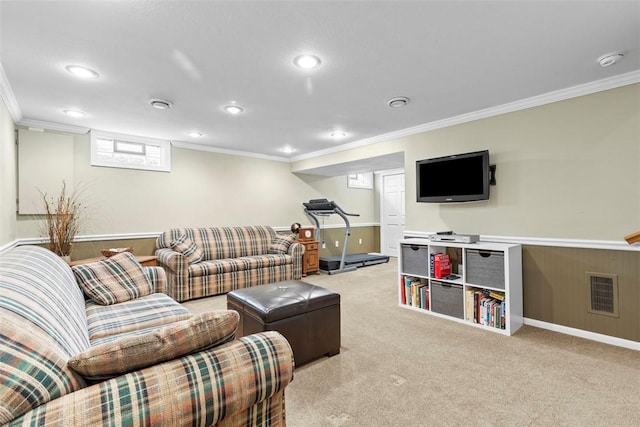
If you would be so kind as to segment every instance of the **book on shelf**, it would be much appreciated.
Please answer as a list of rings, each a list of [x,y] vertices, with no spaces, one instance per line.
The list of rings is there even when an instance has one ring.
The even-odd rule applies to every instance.
[[[406,299],[405,303],[408,305],[412,305],[411,286],[412,282],[414,279],[408,276],[404,276],[404,283]]]
[[[504,293],[497,293],[498,299],[492,296],[493,292],[485,289],[468,289],[466,297],[467,309],[467,320],[482,325],[499,329],[506,329],[505,317],[506,318],[505,312],[506,304],[504,300]]]
[[[428,285],[425,285],[419,288],[420,296],[420,308],[427,310],[429,310],[429,289]]]
[[[504,300],[504,294],[502,293],[491,291],[490,290],[488,296],[495,299],[502,301]]]
[[[402,304],[423,309],[429,309],[429,285],[421,279],[417,277],[407,276],[403,276],[401,279],[401,298]]]
[[[451,267],[450,256],[445,253],[435,253],[433,261],[433,273],[435,278],[440,279],[447,276],[451,274]]]
[[[466,320],[472,322],[474,321],[474,289],[466,289],[466,296],[465,300],[466,304],[465,309],[466,316]]]
[[[419,278],[408,276],[404,276],[403,279],[404,282],[403,287],[403,304],[411,306],[419,306],[419,296],[417,290],[418,286],[422,284]]]
[[[430,253],[429,256],[429,277],[434,277],[434,265],[435,253]]]

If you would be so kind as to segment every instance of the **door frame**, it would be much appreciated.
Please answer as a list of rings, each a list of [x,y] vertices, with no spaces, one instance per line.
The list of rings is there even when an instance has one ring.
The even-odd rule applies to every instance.
[[[379,207],[380,229],[380,247],[381,253],[387,255],[385,251],[387,247],[386,240],[386,234],[384,229],[385,225],[383,220],[384,204],[384,176],[395,175],[401,174],[405,175],[405,189],[406,187],[406,173],[404,168],[399,168],[397,169],[393,169],[376,172],[376,175],[378,175],[380,184],[379,188],[380,188],[378,195],[379,199]],[[405,194],[405,200],[402,201],[405,205],[405,213],[406,211],[406,191]]]

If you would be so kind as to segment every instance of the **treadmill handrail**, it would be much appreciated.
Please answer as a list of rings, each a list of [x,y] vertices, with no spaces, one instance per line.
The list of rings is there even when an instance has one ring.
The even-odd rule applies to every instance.
[[[360,216],[360,214],[346,213],[348,212],[343,211],[340,207],[336,207],[336,211],[338,210],[344,214],[344,215],[353,216]]]
[[[337,209],[329,210],[311,210],[305,209],[305,211],[315,215],[326,215],[335,214],[337,213]],[[353,214],[342,211],[343,214],[350,216],[360,216],[360,214]]]

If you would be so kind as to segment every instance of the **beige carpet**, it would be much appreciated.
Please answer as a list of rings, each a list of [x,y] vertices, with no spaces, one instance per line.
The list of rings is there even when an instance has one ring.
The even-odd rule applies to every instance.
[[[331,289],[341,294],[342,334],[342,353],[298,368],[286,394],[287,421],[290,427],[326,426],[638,426],[640,418],[640,352],[634,351],[527,326],[508,337],[398,307],[396,259],[390,263],[362,268],[352,272],[335,275],[311,275],[302,280]],[[226,308],[225,295],[183,303],[194,312]]]

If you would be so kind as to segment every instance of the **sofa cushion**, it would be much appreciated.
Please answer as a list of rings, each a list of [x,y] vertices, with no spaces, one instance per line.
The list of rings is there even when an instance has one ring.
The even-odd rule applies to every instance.
[[[269,254],[287,254],[291,245],[297,238],[293,235],[280,235],[273,238],[269,246],[268,251]]]
[[[292,257],[289,255],[281,255],[272,254],[268,255],[246,257],[207,261],[192,265],[188,269],[190,277],[198,277],[242,271],[274,267],[292,263]]]
[[[92,346],[99,339],[139,330],[160,326],[191,318],[194,315],[167,295],[156,293],[129,301],[109,306],[99,305],[92,301],[86,301],[86,312],[89,338]]]
[[[238,226],[231,227],[174,228],[161,234],[156,241],[156,249],[171,248],[171,242],[183,235],[192,240],[203,253],[203,260],[225,259],[267,254],[269,245],[276,234],[275,230],[268,226]]]
[[[146,334],[126,336],[114,341],[93,347],[77,355],[69,360],[68,364],[70,368],[90,379],[98,379],[107,378],[134,370],[142,368],[225,343],[234,338],[238,327],[239,316],[236,311],[228,310],[202,313],[189,319],[160,328]]]
[[[72,267],[77,281],[85,293],[98,304],[107,305],[128,301],[133,299],[151,294],[153,290],[153,285],[145,274],[142,266],[136,259],[134,255],[128,252],[122,252],[104,260]]]
[[[183,254],[187,259],[189,263],[196,263],[201,262],[203,258],[203,254],[201,250],[197,247],[196,243],[194,242],[185,235],[181,235],[181,236],[174,240],[170,243],[170,247],[174,250]]]

